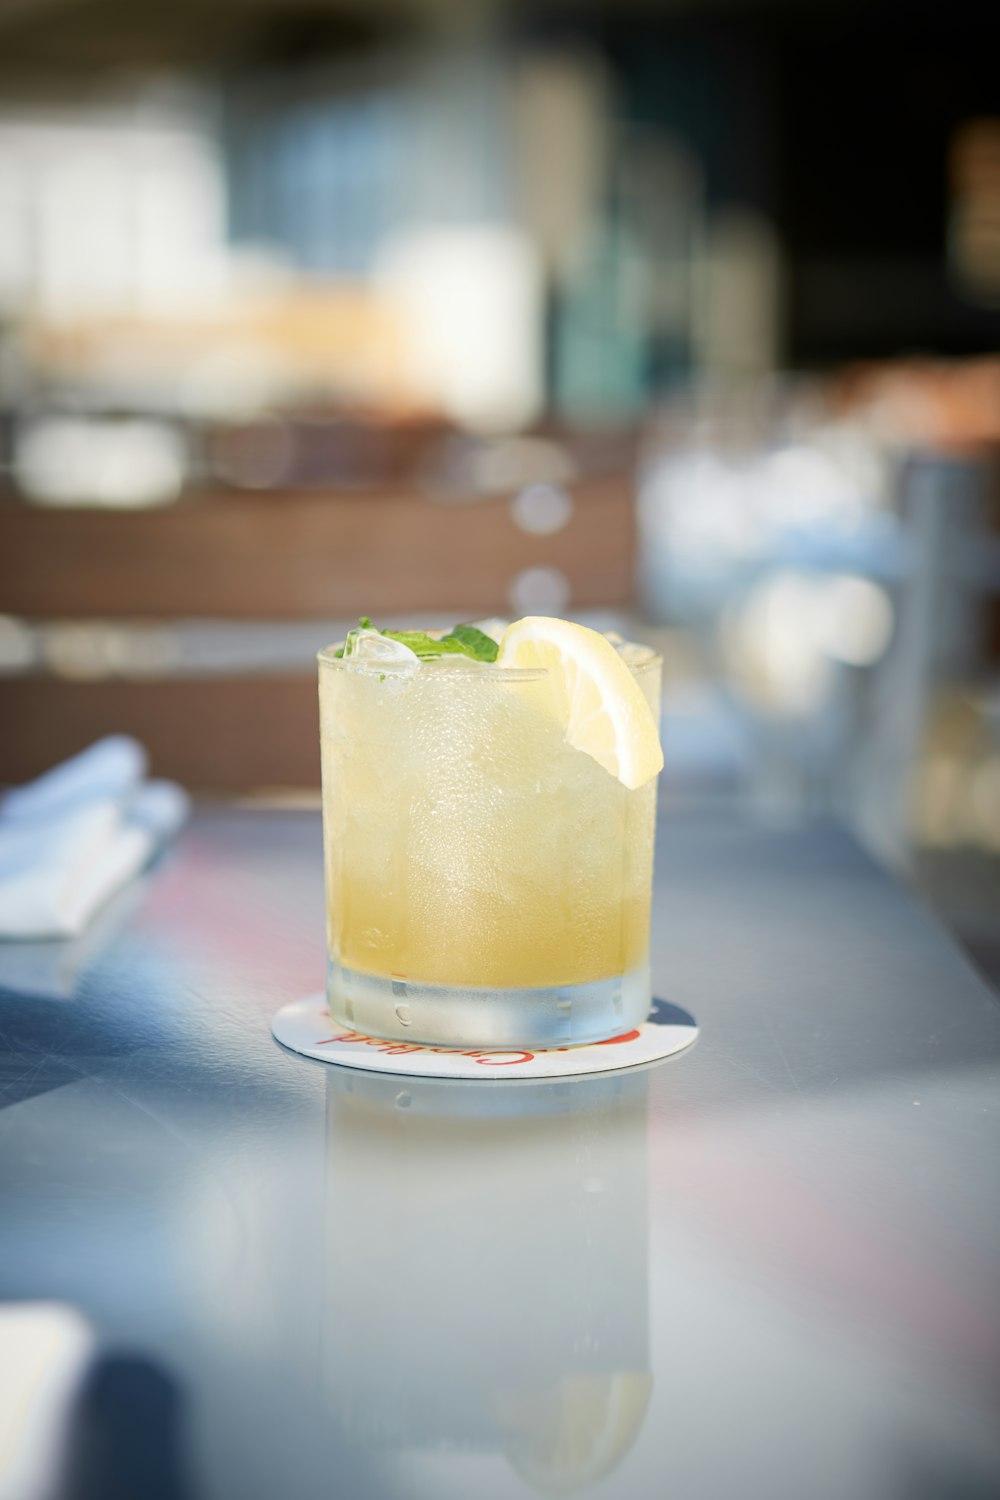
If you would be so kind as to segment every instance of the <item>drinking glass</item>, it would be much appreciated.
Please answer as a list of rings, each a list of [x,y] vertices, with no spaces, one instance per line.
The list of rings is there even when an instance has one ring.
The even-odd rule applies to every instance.
[[[337,656],[332,646],[318,654],[328,957],[328,1005],[334,1020],[367,1035],[442,1047],[538,1049],[604,1040],[641,1024],[651,1007],[648,949],[657,780],[630,791],[588,754],[569,745],[552,712],[543,669],[504,669],[451,656],[414,665]],[[655,652],[630,650],[629,665],[658,723],[662,662]]]

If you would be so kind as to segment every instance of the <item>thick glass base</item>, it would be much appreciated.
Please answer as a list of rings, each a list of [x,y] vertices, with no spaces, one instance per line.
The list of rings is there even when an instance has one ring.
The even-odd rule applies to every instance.
[[[328,963],[327,999],[331,1015],[336,1021],[366,1035],[433,1046],[469,1048],[529,1048],[534,1050],[603,1041],[640,1025],[647,1017],[651,1003],[649,964],[643,964],[621,976],[565,986],[499,989],[424,984],[350,970],[331,959]]]

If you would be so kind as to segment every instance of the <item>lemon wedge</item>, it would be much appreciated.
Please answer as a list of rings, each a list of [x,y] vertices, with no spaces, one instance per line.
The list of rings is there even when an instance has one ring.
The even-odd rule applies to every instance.
[[[537,1400],[528,1428],[507,1447],[508,1458],[516,1472],[534,1488],[550,1495],[569,1495],[607,1475],[632,1448],[644,1423],[653,1384],[650,1373],[568,1375],[554,1389]]]
[[[608,640],[589,628],[557,618],[526,617],[511,624],[503,634],[496,666],[511,668],[545,668],[546,705],[563,727],[569,744],[592,757],[628,789],[638,788],[662,770],[663,760],[657,725],[642,691],[625,660]]]

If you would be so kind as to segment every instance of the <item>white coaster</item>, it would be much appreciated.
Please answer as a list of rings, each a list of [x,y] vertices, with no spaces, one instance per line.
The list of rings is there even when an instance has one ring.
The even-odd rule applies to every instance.
[[[638,1028],[601,1043],[534,1051],[458,1050],[373,1038],[340,1026],[331,1020],[323,995],[315,995],[286,1005],[273,1017],[271,1030],[278,1043],[309,1058],[362,1070],[414,1076],[468,1079],[554,1078],[612,1071],[657,1061],[690,1046],[699,1033],[690,1014],[662,1000],[654,1000],[650,1018]]]

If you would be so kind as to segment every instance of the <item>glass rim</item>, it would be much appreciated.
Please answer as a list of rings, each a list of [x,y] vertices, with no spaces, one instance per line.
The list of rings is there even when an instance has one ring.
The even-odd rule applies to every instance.
[[[531,681],[543,679],[550,669],[543,667],[499,667],[494,663],[480,662],[472,674],[466,666],[449,670],[447,654],[434,659],[436,676],[462,680],[483,680],[488,677],[492,681]],[[354,672],[366,676],[400,676],[411,672],[409,663],[389,662],[360,662],[335,654],[345,642],[334,642],[319,650],[316,657],[318,665]],[[637,661],[624,661],[634,676],[662,666],[663,656],[652,647],[642,647],[648,653]]]

